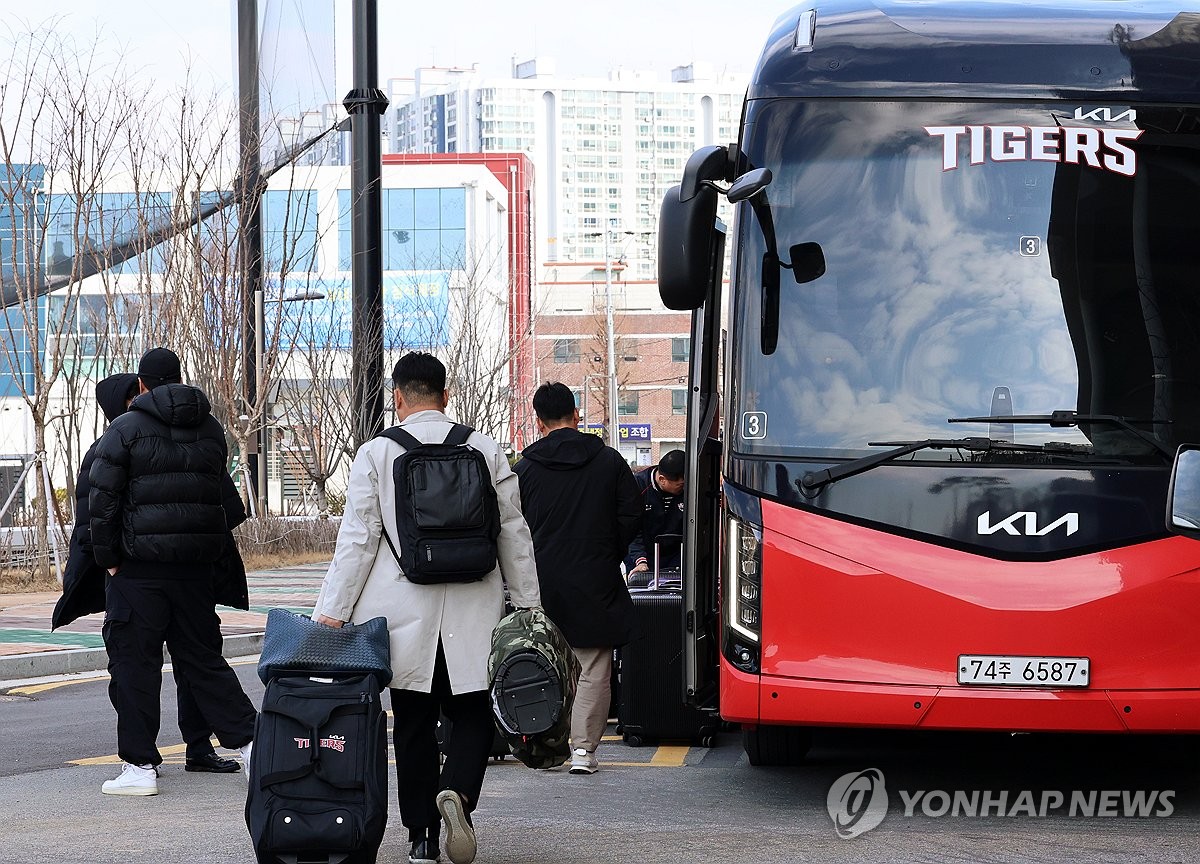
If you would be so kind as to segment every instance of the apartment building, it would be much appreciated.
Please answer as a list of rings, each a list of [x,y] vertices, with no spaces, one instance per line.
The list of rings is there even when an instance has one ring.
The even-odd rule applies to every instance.
[[[410,78],[388,80],[390,104],[384,125],[389,153],[522,152],[530,156],[536,175],[535,259],[541,263],[603,260],[606,228],[629,240],[621,250],[631,278],[654,280],[657,218],[662,197],[669,187],[679,182],[687,158],[700,146],[730,143],[736,135],[747,79],[744,75],[718,73],[711,64],[696,63],[675,68],[668,83],[653,74],[617,69],[602,78],[559,78],[550,59],[539,58],[514,65],[511,78],[486,78],[473,68],[422,68]]]

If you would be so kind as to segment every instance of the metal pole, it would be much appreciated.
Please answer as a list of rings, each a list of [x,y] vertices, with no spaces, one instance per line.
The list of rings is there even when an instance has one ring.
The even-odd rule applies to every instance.
[[[352,160],[352,388],[354,404],[358,406],[354,442],[356,449],[383,429],[383,349],[381,215],[382,201],[381,178],[381,116],[388,104],[387,98],[377,86],[378,65],[377,0],[354,0],[352,20],[354,87],[342,102],[351,117]]]
[[[254,323],[256,336],[255,351],[255,364],[257,375],[255,390],[258,398],[262,403],[259,427],[255,434],[257,457],[259,472],[256,485],[258,501],[258,512],[265,516],[270,514],[268,505],[269,455],[269,432],[268,425],[270,418],[269,390],[266,385],[265,340],[264,290],[261,284],[254,291]]]
[[[605,224],[604,238],[606,309],[607,363],[610,415],[609,444],[614,449],[619,449],[619,415],[618,394],[616,371],[612,292],[612,270],[609,245],[609,235],[612,224]]]
[[[260,166],[259,40],[257,0],[238,0],[238,53],[240,121],[241,200],[239,206],[239,237],[243,322],[243,377],[246,414],[253,421],[257,404],[261,331],[258,320],[256,299],[262,292],[263,247],[261,213]],[[251,486],[245,491],[259,503],[258,512],[263,512],[266,495],[265,477],[260,464],[261,429],[250,436],[246,460]]]

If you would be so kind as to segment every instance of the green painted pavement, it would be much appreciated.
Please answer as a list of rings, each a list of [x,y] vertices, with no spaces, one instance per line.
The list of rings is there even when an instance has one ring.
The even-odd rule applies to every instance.
[[[0,643],[33,643],[42,644],[65,645],[80,647],[102,647],[104,643],[101,634],[91,634],[16,628],[0,628]]]

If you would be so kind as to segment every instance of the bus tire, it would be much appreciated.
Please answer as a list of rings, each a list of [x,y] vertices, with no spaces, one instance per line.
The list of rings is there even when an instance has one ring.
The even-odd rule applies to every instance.
[[[811,746],[811,731],[804,726],[743,726],[743,746],[751,766],[793,766],[802,765]]]

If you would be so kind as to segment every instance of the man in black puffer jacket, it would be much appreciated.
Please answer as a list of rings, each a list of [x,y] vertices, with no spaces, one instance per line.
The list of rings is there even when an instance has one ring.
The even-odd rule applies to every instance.
[[[63,592],[53,612],[52,629],[66,626],[80,617],[105,611],[105,573],[95,561],[91,542],[89,501],[90,487],[89,475],[99,438],[88,450],[82,459],[75,487],[76,519],[70,540],[68,558],[63,577]],[[237,762],[218,757],[210,741],[212,734],[179,667],[172,667],[176,683],[178,724],[185,744],[185,770],[191,772],[230,773],[239,770]],[[248,609],[246,575],[235,542],[230,534],[228,550],[218,569],[215,596],[216,603]],[[135,373],[121,373],[102,379],[96,386],[96,399],[107,421],[111,422],[126,412],[132,399],[139,394],[138,377]],[[226,474],[222,481],[226,486],[224,500],[227,522],[232,527],[244,521],[246,516],[240,495]]]
[[[96,562],[108,572],[104,637],[109,652],[110,698],[117,713],[118,752],[125,764],[121,775],[103,785],[105,795],[157,795],[157,766],[162,760],[157,748],[163,643],[188,682],[200,711],[224,748],[239,749],[248,766],[256,712],[221,652],[220,622],[214,608],[214,567],[226,552],[229,527],[224,506],[227,448],[223,431],[202,390],[182,384],[178,357],[166,348],[155,348],[143,355],[138,371],[140,392],[127,413],[115,419],[95,447],[95,457],[89,473],[90,536]]]

